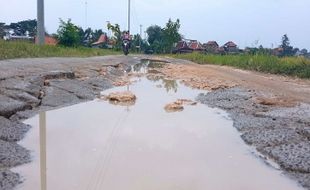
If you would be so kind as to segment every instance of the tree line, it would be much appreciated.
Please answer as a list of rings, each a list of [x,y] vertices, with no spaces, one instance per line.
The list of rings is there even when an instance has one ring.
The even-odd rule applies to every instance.
[[[181,24],[179,18],[175,21],[169,19],[165,26],[163,27],[156,25],[149,26],[146,31],[147,36],[144,40],[140,34],[132,34],[131,51],[141,51],[147,53],[157,53],[155,54],[171,53],[174,48],[176,43],[180,41],[183,37],[180,33]],[[89,28],[85,29],[73,23],[71,19],[65,21],[61,19],[60,20],[59,28],[55,34],[49,34],[58,40],[59,45],[69,47],[75,47],[82,46],[91,47],[91,45],[99,39],[102,34],[108,35],[101,29],[95,29]],[[14,33],[14,35],[21,36],[29,35],[30,36],[35,36],[37,29],[37,22],[34,18],[33,20],[26,20],[7,25],[4,23],[0,22],[0,38],[4,38],[6,29],[11,29]],[[111,42],[114,49],[119,50],[121,49],[122,39],[121,39],[123,31],[119,24],[112,24],[108,23],[106,27],[112,34],[106,43],[102,44],[100,48],[108,48],[108,43]],[[278,56],[293,56],[298,53],[301,55],[309,55],[309,52],[305,49],[301,49],[301,50],[290,45],[290,41],[286,33],[282,38]],[[247,52],[251,54],[274,54],[274,49],[269,48],[265,48],[262,46],[256,47],[246,48]],[[49,35],[47,31],[45,35]]]
[[[277,48],[273,49],[269,48],[265,48],[261,45],[258,47],[248,47],[244,50],[247,50],[247,53],[254,55],[258,55],[256,54],[263,55],[276,55],[280,57],[286,57],[298,55],[308,57],[310,57],[310,55],[307,49],[300,49],[296,47],[294,47],[290,44],[290,40],[287,34],[284,34],[282,37],[280,46]]]
[[[174,44],[181,40],[181,34],[179,33],[180,25],[180,21],[178,18],[175,22],[169,19],[164,28],[157,25],[151,26],[147,28],[147,32],[148,38],[144,39],[138,34],[132,34],[132,51],[136,51],[138,46],[140,51],[154,53],[170,53],[174,46]],[[102,34],[108,35],[101,29],[94,29],[88,28],[84,30],[83,28],[73,23],[71,19],[65,21],[61,19],[60,20],[59,28],[55,34],[48,34],[46,31],[46,35],[52,36],[56,38],[61,46],[72,47],[84,46],[91,47],[91,44],[97,41]],[[26,36],[24,35],[34,36],[36,35],[37,21],[35,20],[26,20],[7,25],[4,23],[0,23],[0,38],[4,38],[2,37],[5,36],[5,29],[9,29],[13,30],[14,35],[19,36]],[[117,50],[121,50],[121,38],[123,31],[120,26],[121,25],[115,24],[113,25],[109,23],[106,28],[111,31],[113,35],[108,39],[113,42],[113,48]],[[104,44],[100,47],[107,48],[107,44]]]
[[[19,36],[23,36],[28,34],[30,36],[35,36],[36,34],[37,21],[35,19],[33,20],[26,20],[15,23],[10,23],[12,24],[7,25],[4,23],[0,22],[0,38],[4,38],[2,37],[5,36],[5,30],[7,29],[11,29],[13,30],[15,35]]]

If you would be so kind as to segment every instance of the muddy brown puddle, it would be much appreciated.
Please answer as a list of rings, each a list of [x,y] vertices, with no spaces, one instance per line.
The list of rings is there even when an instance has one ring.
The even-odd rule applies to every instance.
[[[20,144],[32,151],[33,162],[13,169],[24,177],[24,182],[16,189],[27,190],[166,190],[272,190],[276,189],[287,190],[295,190],[302,189],[294,182],[282,175],[280,171],[266,164],[254,155],[251,147],[244,144],[235,128],[232,121],[224,111],[207,107],[206,105],[186,106],[183,112],[167,113],[164,109],[165,105],[181,98],[194,100],[197,95],[202,92],[188,88],[176,81],[160,79],[151,81],[145,78],[138,78],[136,82],[129,86],[114,88],[103,93],[131,90],[138,97],[134,106],[121,106],[113,105],[106,101],[96,100],[52,111],[44,112],[24,122],[34,127]]]

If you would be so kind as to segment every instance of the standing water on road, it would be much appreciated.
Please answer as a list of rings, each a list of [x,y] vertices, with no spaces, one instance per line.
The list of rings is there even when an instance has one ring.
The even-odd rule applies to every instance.
[[[229,190],[266,190],[270,189],[293,190],[301,189],[296,183],[285,177],[277,170],[267,165],[252,154],[250,148],[246,146],[233,126],[233,122],[225,112],[199,104],[195,106],[185,106],[184,111],[180,112],[169,113],[164,110],[165,105],[180,99],[194,99],[201,92],[184,86],[177,81],[161,79],[156,81],[145,78],[139,78],[136,82],[127,87],[120,87],[102,92],[106,94],[113,92],[124,91],[128,89],[136,95],[137,99],[134,106],[117,106],[101,100],[94,101],[43,113],[24,122],[34,127],[20,144],[33,152],[33,162],[14,169],[24,177],[24,183],[18,187],[23,190],[103,190]]]

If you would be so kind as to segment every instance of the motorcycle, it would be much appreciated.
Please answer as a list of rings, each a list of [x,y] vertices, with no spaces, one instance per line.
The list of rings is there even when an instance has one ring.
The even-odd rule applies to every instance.
[[[130,41],[126,40],[123,40],[123,52],[125,56],[126,54],[126,57],[129,53],[130,45]]]

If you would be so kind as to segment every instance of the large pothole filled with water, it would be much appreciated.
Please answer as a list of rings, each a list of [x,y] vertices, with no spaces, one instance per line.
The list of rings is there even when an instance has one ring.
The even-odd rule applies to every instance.
[[[32,151],[33,162],[13,169],[24,177],[24,182],[16,189],[31,190],[37,189],[46,190],[125,190],[183,190],[256,190],[277,189],[294,190],[301,189],[297,184],[284,176],[279,171],[268,165],[253,155],[251,148],[244,144],[235,128],[233,128],[233,122],[225,112],[218,109],[214,109],[201,104],[184,104],[182,111],[167,111],[165,105],[180,100],[195,100],[198,94],[205,91],[192,89],[175,80],[166,79],[161,77],[140,76],[132,79],[134,82],[127,86],[119,87],[102,92],[102,94],[131,91],[136,97],[135,102],[130,104],[114,104],[113,102],[97,99],[93,101],[42,113],[24,122],[34,127],[20,144]],[[145,63],[131,67],[132,72],[145,74],[148,69]],[[152,64],[153,68],[161,65]]]

